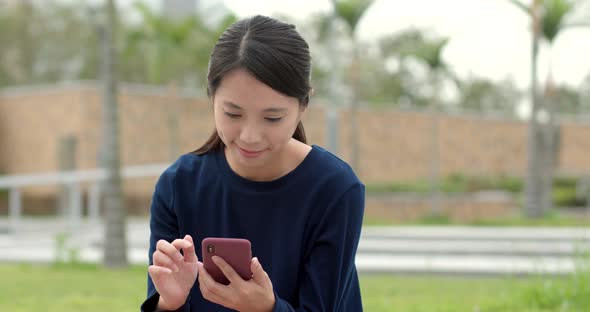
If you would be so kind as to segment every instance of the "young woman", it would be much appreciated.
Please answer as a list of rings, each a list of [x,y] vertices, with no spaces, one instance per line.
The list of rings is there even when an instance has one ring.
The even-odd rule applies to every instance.
[[[213,105],[215,129],[206,143],[194,152],[181,156],[158,180],[151,205],[148,298],[142,305],[142,311],[166,310],[185,311],[225,311],[229,309],[243,311],[363,311],[355,260],[364,210],[364,186],[346,163],[320,147],[307,145],[301,120],[308,105],[312,89],[310,85],[311,61],[308,45],[293,26],[268,17],[256,16],[233,23],[221,36],[212,51],[208,74],[208,93]],[[213,260],[231,282],[228,286],[216,282],[203,267],[200,245],[205,237],[245,238],[251,242],[253,258],[251,262],[252,279],[245,281],[220,257]]]

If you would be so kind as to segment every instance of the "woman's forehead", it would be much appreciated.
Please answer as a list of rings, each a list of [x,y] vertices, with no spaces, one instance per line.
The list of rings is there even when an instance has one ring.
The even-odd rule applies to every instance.
[[[294,104],[298,104],[298,99],[287,96],[273,89],[267,85],[261,82],[243,69],[238,69],[227,73],[222,79],[219,87],[216,92],[215,97],[217,103],[236,109],[246,109],[269,110],[287,109]]]

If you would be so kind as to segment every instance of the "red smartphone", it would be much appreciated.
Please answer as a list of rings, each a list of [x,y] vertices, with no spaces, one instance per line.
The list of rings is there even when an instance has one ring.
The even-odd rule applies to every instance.
[[[246,239],[209,237],[202,240],[202,254],[204,267],[214,280],[221,284],[228,285],[230,283],[223,273],[212,260],[212,256],[218,256],[222,258],[245,280],[249,280],[252,278],[251,265],[252,254],[251,253],[251,245],[250,241]]]

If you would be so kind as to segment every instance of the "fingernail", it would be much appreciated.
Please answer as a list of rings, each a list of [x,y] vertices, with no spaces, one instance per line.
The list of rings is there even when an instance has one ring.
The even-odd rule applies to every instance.
[[[218,256],[212,256],[212,258],[213,262],[218,263],[219,259],[218,260]]]

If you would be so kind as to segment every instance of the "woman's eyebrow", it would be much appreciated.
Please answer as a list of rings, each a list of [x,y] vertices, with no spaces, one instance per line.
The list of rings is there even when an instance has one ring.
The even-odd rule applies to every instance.
[[[231,106],[230,107],[235,109],[242,110],[242,109],[243,108],[238,105],[230,101],[224,101],[223,104],[227,106]]]
[[[276,107],[274,108],[268,108],[263,110],[263,112],[281,113],[286,111],[288,109],[284,108],[280,108]],[[228,106],[234,109],[240,110],[244,109],[235,103],[230,101],[223,101],[224,105]]]
[[[264,112],[268,112],[279,113],[283,112],[287,110],[286,108],[268,108],[262,111]]]

